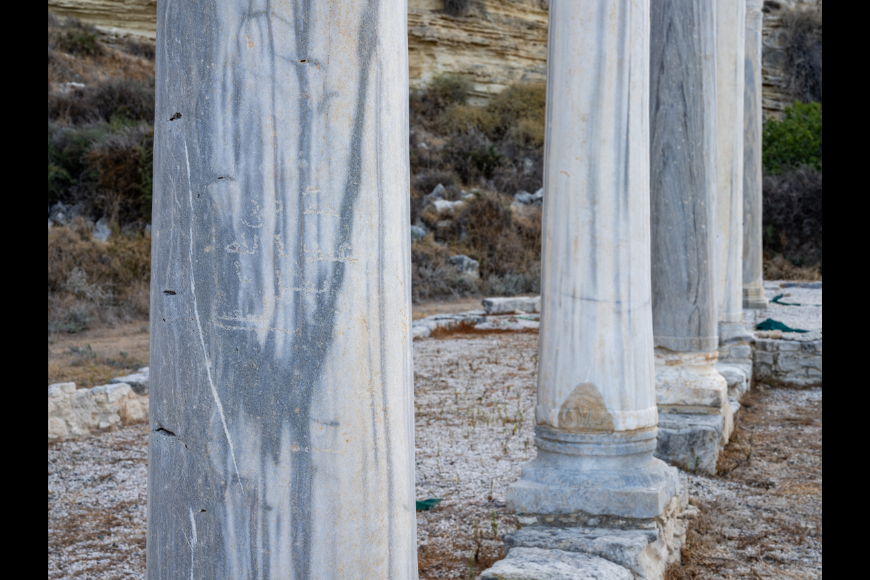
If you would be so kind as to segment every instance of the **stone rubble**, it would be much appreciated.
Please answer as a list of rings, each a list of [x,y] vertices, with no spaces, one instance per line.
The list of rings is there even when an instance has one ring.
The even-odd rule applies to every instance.
[[[116,384],[125,383],[129,385],[137,395],[148,395],[150,379],[150,367],[143,367],[133,374],[114,378],[110,380],[110,384]]]
[[[148,418],[149,401],[147,395],[138,395],[130,385],[122,382],[98,386],[88,389],[77,389],[74,382],[52,384],[48,388],[48,440],[52,440],[84,437],[96,431],[118,426],[124,426],[147,422]]]

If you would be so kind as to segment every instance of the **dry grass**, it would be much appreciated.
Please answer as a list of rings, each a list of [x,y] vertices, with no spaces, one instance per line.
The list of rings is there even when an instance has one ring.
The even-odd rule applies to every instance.
[[[807,398],[806,391],[783,389],[750,392],[745,397],[740,423],[733,438],[720,455],[715,486],[728,492],[715,494],[715,499],[691,501],[701,509],[701,515],[691,524],[682,553],[683,564],[670,567],[665,580],[745,578],[820,578],[822,531],[822,399],[810,397],[803,404],[799,399]]]
[[[501,334],[539,334],[539,328],[526,328],[518,330],[514,329],[494,328],[479,328],[473,323],[464,320],[448,327],[438,327],[431,331],[430,337],[436,339],[476,338],[482,335]]]
[[[89,327],[131,320],[147,320],[150,300],[150,236],[141,233],[125,234],[115,231],[105,244],[92,239],[91,226],[82,220],[77,220],[75,227],[53,227],[48,234],[48,313],[49,333],[62,331],[77,332]]]
[[[153,86],[154,78],[153,52],[147,50],[146,41],[128,42],[121,48],[107,45],[93,29],[79,23],[73,19],[63,20],[56,18],[49,11],[48,26],[48,80],[49,88],[67,82],[77,82],[87,85],[100,82],[125,79],[138,81]],[[67,39],[80,35],[88,36],[93,35],[93,51],[74,51],[76,43],[70,43]]]
[[[770,259],[766,259],[763,263],[764,279],[769,280],[822,281],[822,264],[820,263],[809,266],[797,266],[791,261],[781,255],[777,255]]]
[[[108,383],[111,378],[128,374],[148,364],[149,358],[149,342],[148,325],[144,322],[128,322],[107,327],[85,330],[76,334],[64,333],[57,333],[49,337],[48,352],[48,384],[63,382],[75,382],[78,388],[87,388]]]

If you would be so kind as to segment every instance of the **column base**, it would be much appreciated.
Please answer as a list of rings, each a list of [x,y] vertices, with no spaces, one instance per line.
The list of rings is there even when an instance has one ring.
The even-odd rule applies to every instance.
[[[539,426],[536,430],[537,457],[523,467],[520,479],[508,488],[506,500],[509,511],[526,515],[587,516],[598,515],[622,518],[648,519],[658,517],[680,489],[677,470],[652,456],[656,446],[656,428],[627,432],[601,433],[570,433]]]
[[[711,474],[716,474],[716,467],[720,450],[730,440],[734,424],[734,415],[740,404],[731,399],[721,414],[713,415],[678,413],[660,414],[658,425],[658,443],[655,456],[673,465],[677,465],[689,472],[701,471]]]
[[[764,295],[763,287],[752,285],[754,286],[745,286],[743,289],[743,309],[764,309],[768,307],[768,302]]]
[[[746,324],[742,322],[719,322],[719,333],[720,355],[721,357],[721,346],[736,343],[748,343],[753,341],[754,337],[751,333]]]
[[[718,351],[706,352],[677,352],[662,348],[655,348],[656,401],[660,410],[680,412],[681,409],[720,415],[726,405],[727,385],[725,378],[717,372]]]
[[[564,578],[564,568],[557,566],[552,575],[543,574],[541,567],[527,564],[528,554],[531,550],[542,552],[541,556],[549,556],[548,563],[557,562],[562,554],[573,554],[608,561],[623,568],[615,572],[623,575],[601,575],[589,574],[592,569],[584,561],[575,578],[644,578],[650,580],[662,580],[668,565],[680,561],[680,550],[685,541],[688,520],[699,514],[696,508],[689,506],[687,493],[672,498],[662,515],[639,526],[623,528],[608,527],[595,517],[587,522],[580,521],[566,527],[543,525],[539,522],[532,523],[503,537],[507,558],[483,574],[480,579],[494,580],[507,577],[523,580],[546,578]]]

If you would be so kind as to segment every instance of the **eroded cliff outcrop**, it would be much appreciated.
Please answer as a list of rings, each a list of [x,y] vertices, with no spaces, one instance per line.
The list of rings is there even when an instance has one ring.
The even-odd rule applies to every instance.
[[[434,76],[445,73],[465,74],[475,81],[470,103],[481,104],[488,96],[515,82],[544,81],[546,73],[546,50],[548,23],[548,0],[470,0],[462,16],[453,16],[444,12],[444,0],[408,0],[408,40],[410,79],[412,88],[422,85]],[[156,0],[49,0],[49,9],[61,16],[74,16],[105,31],[156,38]],[[793,100],[784,66],[784,31],[782,26],[784,15],[793,9],[813,9],[822,5],[819,0],[769,0],[765,3],[763,61],[763,107],[766,115],[779,113]]]

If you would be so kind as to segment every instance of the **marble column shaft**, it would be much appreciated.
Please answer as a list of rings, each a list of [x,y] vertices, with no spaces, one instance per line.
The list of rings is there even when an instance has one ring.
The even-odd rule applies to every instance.
[[[718,412],[726,403],[726,381],[715,370],[718,342],[716,290],[716,180],[717,170],[716,47],[716,5],[706,0],[651,0],[651,93],[650,110],[651,158],[652,307],[656,362],[656,394],[659,407],[706,407]]]
[[[147,575],[150,580],[280,578],[299,580],[416,578],[410,295],[407,14],[404,0],[348,0],[256,6],[238,0],[204,3],[159,1],[157,9],[156,99],[151,304],[151,392],[148,488]]]
[[[718,120],[718,189],[717,193],[718,249],[718,288],[720,337],[729,335],[742,325],[743,271],[743,154],[745,11],[745,0],[717,0],[717,98]]]
[[[743,308],[763,308],[767,306],[763,286],[762,159],[762,38],[763,0],[746,0],[745,65],[744,136],[744,169],[743,192],[744,217],[743,268]]]
[[[649,0],[558,0],[550,4],[544,186],[542,310],[536,419],[538,458],[524,467],[521,479],[508,490],[508,509],[528,513],[594,513],[646,518],[658,516],[679,487],[672,470],[653,456],[657,417],[655,398],[650,281],[649,162]]]

